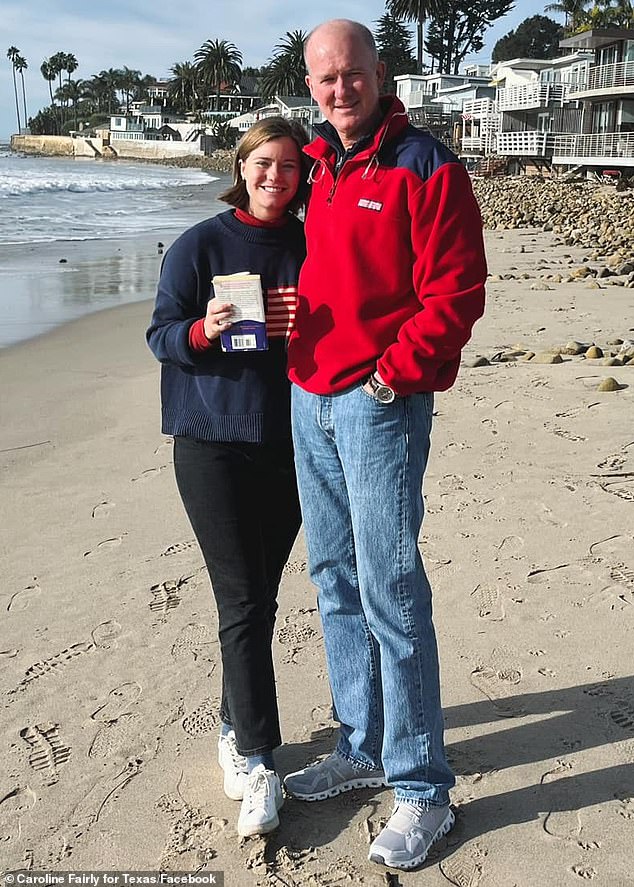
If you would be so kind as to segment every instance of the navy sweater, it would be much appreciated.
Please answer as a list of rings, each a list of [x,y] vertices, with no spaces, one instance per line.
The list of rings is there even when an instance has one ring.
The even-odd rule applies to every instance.
[[[212,276],[244,272],[260,274],[268,322],[270,297],[282,289],[296,298],[299,269],[305,257],[305,242],[301,221],[289,214],[287,224],[278,228],[258,227],[241,223],[230,210],[191,227],[175,241],[166,253],[163,261],[153,315],[146,336],[149,346],[161,364],[162,433],[212,441],[266,442],[290,437],[290,385],[286,373],[286,336],[269,334],[269,350],[259,352],[223,352],[218,341],[206,351],[193,351],[189,343],[189,330],[193,323],[205,316],[208,301],[213,295]]]

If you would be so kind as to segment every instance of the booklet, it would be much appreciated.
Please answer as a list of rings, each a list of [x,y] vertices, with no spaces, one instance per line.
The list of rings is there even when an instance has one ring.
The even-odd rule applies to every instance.
[[[217,275],[212,278],[215,297],[224,302],[231,302],[233,306],[232,323],[231,327],[220,335],[221,349],[226,352],[243,351],[259,351],[268,349],[265,314],[260,275],[247,272],[240,272],[229,275]]]

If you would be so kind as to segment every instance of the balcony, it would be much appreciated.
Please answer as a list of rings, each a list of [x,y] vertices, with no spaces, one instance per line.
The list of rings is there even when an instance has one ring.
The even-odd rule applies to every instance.
[[[438,106],[432,103],[432,99],[435,95],[430,92],[421,90],[413,90],[408,94],[403,96],[402,99],[404,105],[407,110],[417,109],[425,107],[429,107],[433,108]]]
[[[549,145],[555,134],[533,130],[528,131],[506,132],[498,132],[496,140],[496,150],[499,155],[531,157],[543,157],[550,156]]]
[[[586,97],[598,97],[616,95],[625,95],[634,93],[634,61],[628,61],[590,67],[586,73],[580,76],[578,82],[570,87],[569,99],[574,99]]]
[[[553,162],[570,162],[569,158],[582,160],[599,163],[605,160],[615,161],[615,165],[621,165],[634,166],[634,132],[615,132],[599,134],[561,134],[556,136],[552,144]]]
[[[494,117],[498,119],[495,109],[495,104],[490,98],[484,99],[472,99],[466,100],[463,104],[463,119],[468,120],[482,120],[488,118]]]
[[[497,93],[497,105],[498,111],[506,111],[536,109],[543,108],[556,103],[562,104],[568,99],[569,84],[561,83],[531,83],[499,89]]]
[[[634,133],[573,134],[569,133],[549,133],[532,130],[523,132],[503,132],[497,134],[497,154],[507,156],[538,157],[551,158],[554,163],[600,165],[608,161],[617,166],[634,166]]]

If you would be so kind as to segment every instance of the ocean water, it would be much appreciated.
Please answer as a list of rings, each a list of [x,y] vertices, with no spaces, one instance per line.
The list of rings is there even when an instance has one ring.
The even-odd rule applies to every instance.
[[[192,188],[209,184],[221,179],[200,170],[122,161],[41,157],[12,153],[6,145],[0,145],[0,245],[122,237],[172,227],[185,227],[191,219]]]
[[[160,267],[159,240],[167,247],[176,235],[194,223],[229,208],[216,197],[229,185],[229,177],[220,173],[214,176],[200,170],[122,161],[42,157],[12,153],[7,145],[0,144],[0,348],[32,337],[89,312],[153,296]]]

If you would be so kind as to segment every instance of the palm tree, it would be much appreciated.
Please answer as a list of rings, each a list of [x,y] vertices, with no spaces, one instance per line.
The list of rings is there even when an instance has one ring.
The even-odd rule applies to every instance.
[[[51,102],[51,107],[52,115],[56,122],[56,130],[58,129],[57,118],[53,93],[52,88],[52,82],[57,78],[57,70],[50,60],[45,59],[40,66],[40,71],[43,77],[48,83]]]
[[[51,56],[49,60],[49,63],[54,71],[56,76],[58,77],[58,87],[61,88],[62,84],[62,71],[65,70],[66,53],[60,51]]]
[[[73,73],[78,69],[79,64],[75,55],[71,53],[65,53],[64,56],[64,69],[68,75],[68,82],[70,82],[72,72]]]
[[[107,112],[110,117],[112,110],[113,103],[117,101],[117,97],[116,93],[120,89],[123,73],[120,69],[112,69],[102,70],[94,79],[99,81],[103,86],[104,93],[107,98]]]
[[[233,43],[224,40],[212,39],[206,41],[194,55],[194,61],[202,84],[213,91],[216,97],[216,110],[219,106],[219,99],[222,86],[233,88],[239,83],[241,75],[242,54]]]
[[[68,79],[56,92],[56,96],[68,106],[69,102],[72,106],[74,119],[74,129],[78,130],[78,120],[77,107],[79,100],[83,97],[84,81]]]
[[[628,29],[634,27],[634,8],[629,0],[617,0],[615,7],[610,5],[604,10],[605,16],[604,26],[609,27]]]
[[[12,69],[17,121],[17,130],[19,134],[21,129],[19,102],[18,97],[16,71],[16,58],[19,58],[19,49],[14,46],[10,46],[7,51],[6,55],[12,64]]]
[[[120,90],[125,101],[127,115],[130,110],[130,104],[139,87],[141,80],[141,71],[125,67],[119,72],[118,89]]]
[[[417,73],[421,74],[423,70],[424,21],[439,14],[442,3],[437,0],[387,0],[386,9],[397,19],[416,22],[417,32]]]
[[[274,48],[273,58],[268,62],[262,83],[262,92],[265,97],[270,97],[275,95],[300,96],[309,96],[309,91],[305,83],[306,69],[304,58],[304,42],[307,35],[303,30],[297,30],[286,34]]]
[[[559,2],[554,2],[549,4],[544,7],[545,12],[556,12],[563,13],[565,17],[564,28],[566,32],[571,33],[577,30],[583,22],[586,7],[587,7],[589,0],[559,0]]]
[[[27,126],[28,118],[26,97],[24,75],[24,71],[28,69],[28,64],[26,60],[22,55],[17,55],[14,61],[14,69],[20,74],[22,91],[24,118],[24,125]]]
[[[198,80],[198,75],[196,67],[191,62],[185,62],[181,63],[176,63],[170,68],[170,73],[174,75],[168,86],[170,97],[179,110],[194,112],[196,107]]]

